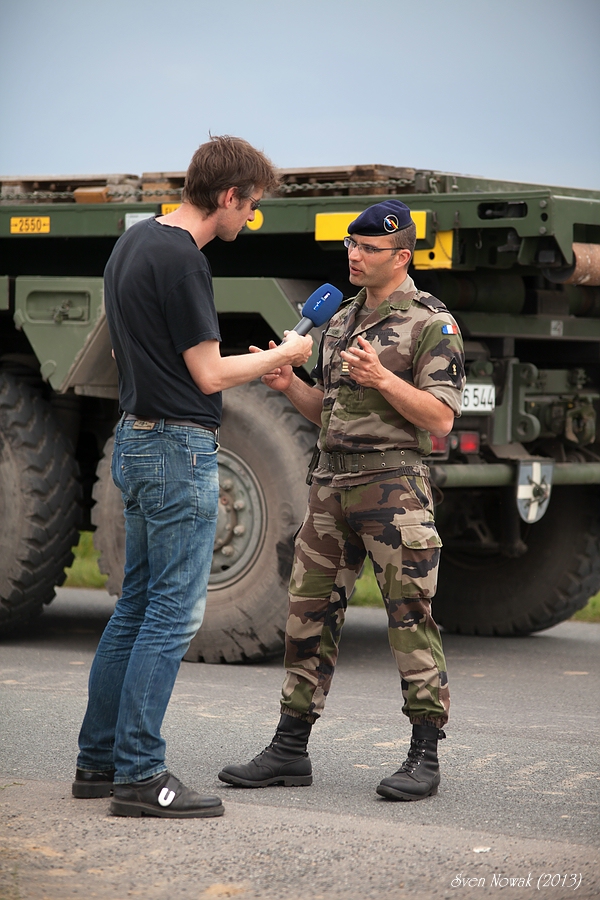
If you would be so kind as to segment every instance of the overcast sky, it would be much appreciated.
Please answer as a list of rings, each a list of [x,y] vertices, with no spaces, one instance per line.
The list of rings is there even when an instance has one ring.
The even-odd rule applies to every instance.
[[[234,0],[0,0],[0,174],[69,174],[184,170],[194,149],[211,133],[229,133],[246,137],[282,167],[378,163],[600,189],[600,0]]]

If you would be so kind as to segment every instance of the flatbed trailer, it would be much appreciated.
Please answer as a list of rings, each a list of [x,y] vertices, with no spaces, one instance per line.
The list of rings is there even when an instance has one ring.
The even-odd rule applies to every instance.
[[[332,282],[350,296],[343,237],[352,218],[384,196],[399,198],[411,208],[418,237],[411,273],[418,286],[438,296],[457,318],[465,340],[467,380],[462,413],[448,439],[436,441],[428,459],[437,505],[437,519],[444,546],[434,613],[446,630],[480,634],[527,634],[566,619],[600,588],[600,531],[598,521],[600,453],[595,424],[600,396],[600,192],[514,183],[401,167],[375,165],[281,171],[281,188],[261,202],[261,210],[232,245],[215,241],[203,248],[212,265],[224,354],[246,352],[250,343],[266,346],[298,321],[303,302],[321,282]],[[110,592],[118,595],[122,578],[124,537],[121,501],[108,473],[113,430],[119,414],[117,380],[104,313],[102,273],[116,239],[141,218],[163,214],[179,204],[184,172],[130,175],[0,177],[0,422],[3,438],[0,456],[0,631],[22,626],[52,600],[80,528],[93,528]],[[305,469],[317,432],[285,399],[257,382],[225,393],[219,462],[221,502],[205,621],[187,656],[211,662],[258,658],[281,649],[293,536],[301,521],[306,501]],[[299,374],[309,382],[317,351]]]

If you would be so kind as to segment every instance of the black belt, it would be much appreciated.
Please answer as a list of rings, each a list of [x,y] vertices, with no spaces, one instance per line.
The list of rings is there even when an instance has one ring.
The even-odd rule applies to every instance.
[[[142,423],[147,423],[158,424],[161,420],[167,425],[173,425],[178,426],[199,428],[210,432],[214,434],[219,429],[206,425],[201,425],[198,423],[186,419],[166,418],[163,420],[155,418],[144,417],[136,416],[132,414],[125,414],[124,419],[127,421],[134,421]]]
[[[395,469],[405,467],[424,466],[421,454],[411,449],[404,450],[370,451],[363,453],[330,453],[323,451],[319,453],[318,465],[337,474],[352,474],[364,471],[370,471],[386,469]]]

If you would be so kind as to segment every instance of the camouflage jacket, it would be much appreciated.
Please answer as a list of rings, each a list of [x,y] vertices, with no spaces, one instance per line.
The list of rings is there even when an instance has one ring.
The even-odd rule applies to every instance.
[[[313,374],[324,396],[318,445],[322,451],[347,453],[393,450],[409,448],[428,456],[431,451],[431,440],[428,432],[415,426],[390,405],[377,390],[358,385],[349,375],[343,373],[340,351],[356,345],[359,334],[369,341],[385,367],[417,388],[428,391],[451,408],[456,416],[460,415],[462,392],[465,384],[463,343],[457,324],[442,302],[431,295],[417,289],[412,278],[407,277],[401,286],[378,307],[357,323],[356,318],[366,299],[366,292],[363,288],[357,296],[345,301],[330,321],[322,338],[318,362]],[[313,482],[339,486],[377,481],[383,476],[380,472],[335,475],[318,466],[313,473]]]

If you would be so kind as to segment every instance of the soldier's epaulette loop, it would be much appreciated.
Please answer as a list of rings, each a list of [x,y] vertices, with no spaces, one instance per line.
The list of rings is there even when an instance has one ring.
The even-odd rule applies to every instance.
[[[435,312],[446,311],[447,309],[446,305],[440,300],[432,295],[419,292],[415,298],[415,300]]]

